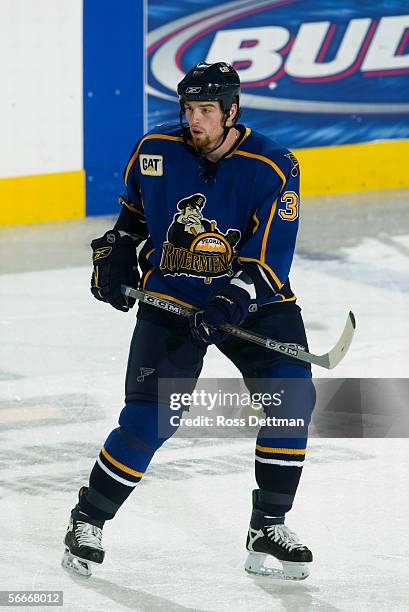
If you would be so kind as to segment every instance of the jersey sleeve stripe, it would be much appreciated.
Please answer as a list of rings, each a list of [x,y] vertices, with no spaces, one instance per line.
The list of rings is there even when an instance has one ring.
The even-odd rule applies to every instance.
[[[264,262],[260,260],[255,258],[244,257],[240,257],[238,258],[239,262],[255,262],[260,265],[265,269],[267,270],[270,275],[273,279],[279,290],[283,285],[283,284],[279,279],[272,269]]]
[[[280,296],[282,299],[279,301],[284,302],[295,301],[297,300],[297,296],[295,295],[289,298],[286,298],[283,294],[279,293],[277,293],[276,296]]]
[[[273,203],[270,212],[269,218],[263,236],[261,250],[260,259],[263,263],[265,262],[266,254],[266,250],[268,238],[272,221],[276,210],[277,204],[277,198]]]
[[[246,157],[257,159],[271,166],[276,172],[279,176],[282,182],[282,188],[286,182],[286,178],[284,174],[277,164],[268,158],[264,156],[240,150],[237,150],[232,153],[235,155],[240,155]]]
[[[163,134],[151,134],[142,138],[137,148],[128,163],[125,173],[124,179],[126,185],[129,173],[138,156],[141,145],[146,141],[152,139],[157,139],[168,140],[172,141],[183,142],[183,137],[176,137]]]
[[[257,216],[256,212],[255,211],[252,217],[252,218],[255,223],[255,225],[252,231],[253,235],[255,234],[259,226],[260,222]]]
[[[124,201],[122,201],[121,204],[125,206],[132,212],[137,214],[141,216],[142,217],[144,216],[142,212],[132,205],[132,203],[128,203]],[[143,219],[141,219],[141,222],[145,223],[147,222]]]
[[[154,272],[155,268],[151,268],[151,269],[147,271],[143,278],[142,283],[143,288],[145,291],[145,287],[148,279],[150,275]]]
[[[148,251],[145,257],[146,259],[147,261],[151,255],[155,250],[154,246],[153,248]]]

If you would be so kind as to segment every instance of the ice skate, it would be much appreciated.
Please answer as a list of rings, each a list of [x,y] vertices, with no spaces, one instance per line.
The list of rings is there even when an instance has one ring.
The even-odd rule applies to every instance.
[[[268,576],[275,579],[292,580],[303,580],[309,576],[309,564],[313,561],[312,553],[306,546],[300,543],[298,537],[283,522],[283,518],[270,516],[254,507],[252,514],[246,543],[246,547],[249,552],[245,565],[245,569],[248,573],[263,576]],[[275,567],[277,560],[281,565],[281,569]]]
[[[70,519],[64,540],[65,548],[62,561],[62,566],[80,575],[88,577],[92,575],[92,568],[93,564],[100,564],[104,561],[105,552],[101,544],[102,538],[102,528],[87,522],[88,515],[82,513],[77,505],[75,509],[77,518],[70,517]],[[84,520],[81,520],[81,513]]]

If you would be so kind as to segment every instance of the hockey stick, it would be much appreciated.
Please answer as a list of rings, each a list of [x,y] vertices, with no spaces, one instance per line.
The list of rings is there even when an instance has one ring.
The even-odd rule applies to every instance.
[[[216,327],[234,336],[275,351],[282,354],[296,358],[304,362],[314,364],[327,369],[332,369],[338,365],[347,352],[351,344],[354,334],[356,325],[354,314],[350,311],[343,331],[336,345],[328,352],[322,355],[316,355],[297,347],[296,345],[283,343],[260,335],[250,331],[228,324],[223,324]],[[122,285],[121,290],[124,295],[130,297],[180,316],[189,317],[196,312],[194,309],[183,306],[177,303],[128,286]]]

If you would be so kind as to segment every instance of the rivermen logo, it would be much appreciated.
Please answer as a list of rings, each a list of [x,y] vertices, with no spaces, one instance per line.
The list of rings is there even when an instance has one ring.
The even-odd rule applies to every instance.
[[[167,241],[163,244],[163,248],[160,269],[164,275],[189,275],[202,277],[206,283],[210,283],[212,278],[227,275],[231,276],[233,272],[231,264],[235,254],[234,248],[240,239],[242,233],[236,229],[229,229],[225,235],[217,227],[217,222],[203,217],[202,210],[206,202],[206,197],[200,193],[196,193],[180,200],[177,205],[178,211],[175,215],[167,233]]]

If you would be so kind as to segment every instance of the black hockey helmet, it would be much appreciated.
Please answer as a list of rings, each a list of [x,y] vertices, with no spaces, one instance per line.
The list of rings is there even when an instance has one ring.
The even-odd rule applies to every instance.
[[[219,62],[211,64],[203,62],[193,67],[178,84],[177,91],[179,97],[182,114],[184,111],[184,103],[191,101],[215,101],[220,103],[223,111],[226,116],[229,114],[232,104],[237,102],[238,111],[233,121],[238,120],[239,114],[240,79],[238,74],[230,64],[223,62]]]

